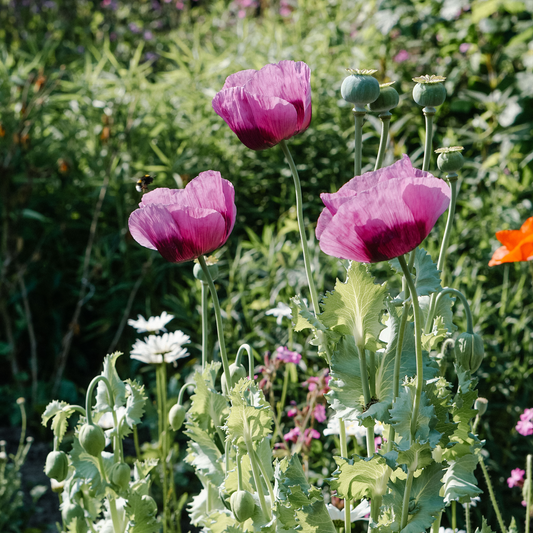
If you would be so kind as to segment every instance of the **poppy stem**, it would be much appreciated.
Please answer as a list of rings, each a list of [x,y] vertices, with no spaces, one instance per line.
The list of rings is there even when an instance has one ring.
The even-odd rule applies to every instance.
[[[358,176],[361,175],[362,165],[362,130],[364,117],[366,113],[365,109],[358,106],[355,106],[353,110],[355,121],[355,140],[354,163],[354,176]]]
[[[293,176],[296,195],[296,206],[298,227],[301,239],[302,248],[304,259],[304,263],[313,307],[316,317],[320,312],[318,295],[313,278],[306,234],[303,211],[303,202],[301,184],[296,166],[289,150],[287,143],[284,140],[280,142],[280,146],[286,158]]]
[[[201,316],[202,326],[202,371],[205,370],[206,366],[208,362],[208,318],[207,314],[208,304],[208,285],[205,281],[201,281],[201,310],[202,318]]]
[[[388,111],[378,115],[382,123],[382,127],[379,147],[378,154],[375,165],[374,170],[375,171],[381,168],[383,161],[388,142],[388,138],[389,128],[392,114]]]
[[[340,448],[340,453],[341,457],[348,459],[348,453],[345,423],[343,418],[339,418],[339,426]],[[348,498],[344,498],[344,523],[346,532],[351,532],[351,515],[350,517],[351,509],[351,502]]]
[[[424,153],[423,165],[422,170],[428,172],[431,158],[432,145],[433,129],[433,119],[436,112],[435,107],[427,106],[423,108],[423,112],[425,117],[426,135]]]
[[[230,373],[224,337],[224,331],[219,300],[214,283],[206,263],[204,255],[200,255],[198,259],[210,290],[214,306],[218,338],[223,368],[226,378],[229,393],[233,386],[232,378]]]

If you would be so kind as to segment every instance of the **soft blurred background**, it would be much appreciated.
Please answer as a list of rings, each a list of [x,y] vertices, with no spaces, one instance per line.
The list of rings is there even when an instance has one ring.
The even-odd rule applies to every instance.
[[[525,262],[490,268],[486,265],[498,244],[493,234],[500,229],[517,229],[533,212],[533,2],[527,0],[139,0],[0,0],[0,437],[7,440],[8,452],[14,453],[22,424],[16,399],[25,396],[29,433],[36,439],[26,461],[36,470],[21,479],[27,505],[17,508],[17,493],[8,500],[0,482],[0,503],[14,507],[6,531],[46,532],[57,516],[45,516],[43,507],[57,507],[57,496],[39,500],[37,475],[52,444],[51,432],[40,425],[41,412],[52,398],[82,404],[88,381],[99,372],[104,355],[118,349],[126,354],[118,362],[120,376],[141,379],[150,390],[155,380],[153,370],[128,357],[137,335],[126,319],[169,312],[177,317],[168,325],[191,336],[190,357],[171,372],[170,393],[175,395],[200,356],[200,290],[189,263],[175,266],[133,242],[126,223],[140,199],[134,181],[147,172],[156,177],[153,186],[181,187],[203,170],[216,169],[235,184],[238,220],[227,246],[218,255],[221,274],[217,282],[226,318],[226,341],[233,352],[242,341],[252,344],[258,366],[266,353],[288,343],[288,320],[279,325],[265,312],[298,293],[307,294],[297,230],[291,176],[279,147],[258,153],[244,147],[211,107],[211,101],[230,73],[288,59],[305,61],[312,69],[313,119],[309,130],[289,142],[301,175],[308,228],[313,228],[321,208],[320,192],[334,191],[353,176],[353,117],[339,90],[347,67],[376,68],[379,81],[395,81],[402,100],[393,115],[387,165],[407,152],[420,167],[424,134],[422,113],[411,97],[413,75],[434,74],[446,76],[447,101],[437,111],[434,147],[463,145],[467,162],[462,174],[455,229],[448,257],[448,285],[461,289],[470,300],[477,332],[483,333],[487,356],[478,374],[480,394],[490,402],[480,430],[507,524],[513,514],[522,522],[521,493],[504,482],[513,468],[522,468],[532,443],[513,429],[523,408],[533,407],[533,278]],[[305,337],[294,337],[295,347],[302,349],[308,370],[291,383],[290,398],[303,401],[306,393],[299,383],[324,367]],[[343,277],[343,265],[314,249],[319,289],[331,290],[336,276]],[[309,466],[313,472],[332,471],[332,437],[313,442]],[[379,120],[369,115],[364,128],[364,167],[372,169],[379,139]],[[179,494],[200,490],[190,468],[182,463],[175,475]],[[140,437],[148,444],[158,418],[149,410]],[[472,512],[475,525],[483,513],[497,527],[487,498]],[[445,220],[441,220],[424,247],[434,254]],[[386,265],[376,265],[373,273],[381,280],[391,273]],[[187,440],[177,435],[178,453],[184,454]],[[464,330],[466,320],[458,308],[457,325]],[[480,487],[487,490],[478,468]]]

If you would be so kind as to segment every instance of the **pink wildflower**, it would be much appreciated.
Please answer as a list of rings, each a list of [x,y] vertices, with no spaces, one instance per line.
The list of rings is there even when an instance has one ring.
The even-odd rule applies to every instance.
[[[292,428],[289,432],[284,435],[284,440],[288,442],[290,441],[296,443],[301,433],[299,428],[295,427],[296,428]]]
[[[312,439],[318,439],[320,438],[320,434],[316,429],[312,428],[307,428],[304,433],[304,441],[306,446],[309,447],[311,443]]]
[[[317,404],[315,407],[313,414],[314,417],[317,422],[321,423],[325,422],[327,418],[325,406],[322,404]]]
[[[375,448],[375,452],[377,453],[383,441],[381,436],[378,436],[374,438]]]
[[[403,62],[409,59],[410,58],[410,54],[405,50],[401,49],[395,57],[394,55],[393,61],[397,63]]]
[[[518,487],[523,487],[524,483],[524,479],[525,471],[521,469],[517,468],[511,471],[511,476],[507,479],[507,483],[509,487],[509,488]]]
[[[533,435],[533,409],[525,409],[523,413],[520,416],[520,420],[516,425],[516,430],[522,435],[526,436]]]
[[[175,7],[179,10],[183,10],[184,8],[185,7],[183,2],[181,1],[177,1],[175,5]]]
[[[287,415],[289,417],[295,417],[298,413],[298,409],[295,407],[293,407],[288,410]]]
[[[470,43],[463,43],[459,46],[459,50],[461,53],[465,53],[470,49],[471,45]]]
[[[286,347],[277,347],[277,353],[276,357],[280,360],[285,363],[291,363],[298,364],[302,358],[301,354],[297,353],[298,352],[291,351]]]

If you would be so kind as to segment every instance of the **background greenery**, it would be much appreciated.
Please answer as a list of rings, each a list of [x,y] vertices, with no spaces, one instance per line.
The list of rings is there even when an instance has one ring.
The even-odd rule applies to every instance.
[[[334,191],[352,177],[353,124],[350,107],[341,99],[339,89],[347,67],[377,68],[380,81],[395,80],[402,99],[393,116],[387,165],[406,152],[420,167],[424,117],[410,96],[413,75],[446,75],[447,101],[437,112],[435,146],[463,144],[468,162],[463,171],[455,232],[450,249],[448,285],[461,289],[471,302],[477,330],[484,335],[487,356],[480,372],[480,393],[490,400],[481,432],[507,522],[514,513],[520,522],[524,512],[517,489],[508,489],[504,481],[512,468],[522,467],[532,442],[513,430],[522,408],[532,407],[533,281],[525,263],[490,268],[486,265],[497,245],[494,234],[498,229],[517,228],[533,212],[532,191],[533,4],[529,1],[401,0],[164,1],[0,0],[0,362],[0,426],[18,425],[15,398],[25,395],[33,434],[46,441],[51,435],[39,425],[41,411],[51,398],[80,402],[90,378],[98,372],[104,355],[116,348],[128,354],[136,334],[125,324],[126,318],[170,312],[177,317],[170,325],[192,336],[191,358],[177,369],[170,388],[175,391],[192,369],[200,344],[199,289],[190,264],[172,265],[132,241],[126,221],[139,200],[134,179],[147,172],[156,176],[155,186],[182,187],[202,170],[215,169],[235,184],[239,219],[225,249],[217,253],[221,263],[220,293],[227,320],[227,344],[234,349],[242,340],[252,344],[259,365],[264,352],[287,342],[287,331],[264,312],[306,289],[298,242],[290,174],[279,148],[256,153],[245,148],[211,108],[211,100],[230,73],[286,59],[305,61],[312,69],[313,119],[309,130],[289,142],[303,181],[305,209],[311,231],[321,210],[320,192]],[[343,266],[313,248],[320,290],[330,289]],[[378,119],[369,115],[364,131],[364,162],[368,171],[373,166],[378,142]],[[154,373],[125,356],[119,360],[119,372],[152,382]],[[310,374],[316,374],[322,366],[309,346],[304,353]],[[441,221],[425,245],[433,253],[443,225]],[[317,452],[310,466],[317,472],[330,461]],[[304,400],[305,392],[295,383],[289,397]],[[191,474],[180,470],[176,481],[185,488]],[[372,267],[381,279],[390,274],[385,264]],[[484,502],[477,510],[494,522],[492,512]],[[306,347],[305,337],[294,341]]]

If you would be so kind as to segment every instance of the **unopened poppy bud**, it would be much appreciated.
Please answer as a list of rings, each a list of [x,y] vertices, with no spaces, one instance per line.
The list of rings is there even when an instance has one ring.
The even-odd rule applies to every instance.
[[[81,445],[86,452],[94,457],[98,457],[105,448],[105,435],[103,429],[99,426],[90,424],[86,424],[80,429],[79,436],[79,440]]]
[[[52,451],[47,455],[44,471],[47,476],[56,480],[59,482],[63,481],[66,479],[68,472],[68,459],[66,454],[62,451]]]
[[[255,502],[252,495],[248,491],[242,490],[238,490],[233,493],[230,499],[230,503],[231,509],[237,521],[242,523],[253,516],[255,509]]]
[[[484,356],[484,348],[481,336],[471,333],[463,333],[456,339],[455,350],[457,361],[463,368],[471,372],[475,372],[480,366]]]
[[[120,463],[115,463],[111,469],[110,475],[110,479],[112,483],[124,491],[128,489],[131,476],[131,470],[129,466],[125,463],[119,462]]]
[[[368,104],[369,109],[371,112],[382,113],[388,112],[397,106],[399,102],[399,95],[395,88],[392,86],[394,82],[389,83],[380,84],[380,93],[377,99],[373,102]]]
[[[441,76],[429,75],[413,78],[413,81],[417,82],[413,90],[413,100],[419,105],[423,107],[436,107],[442,105],[446,98],[446,89],[442,83],[446,78]]]
[[[464,148],[459,146],[450,147],[441,148],[434,151],[439,154],[437,161],[438,168],[442,171],[448,173],[454,173],[458,171],[463,167],[464,163],[464,158],[461,153]]]
[[[232,363],[229,367],[230,375],[232,379],[233,384],[237,383],[240,379],[244,378],[248,375],[244,366],[240,364]],[[221,385],[223,394],[226,395],[229,393],[227,385],[227,380],[224,372],[221,378]]]
[[[378,71],[374,70],[346,69],[352,74],[345,78],[341,86],[341,95],[346,101],[362,107],[375,101],[380,96],[380,89],[379,82],[371,75]]]
[[[195,278],[203,282],[207,282],[205,275],[201,266],[199,263],[195,263],[193,269],[193,274]],[[207,267],[213,281],[214,281],[218,278],[219,270],[217,264],[213,262],[211,263],[209,262],[211,258],[209,258],[207,262]]]
[[[171,427],[174,431],[178,431],[181,427],[185,419],[186,411],[184,407],[178,403],[170,409],[168,417],[169,423]]]
[[[478,398],[477,398],[474,404],[474,410],[475,408],[478,412],[478,416],[480,417],[484,415],[486,413],[488,405],[488,401],[486,398],[480,397]]]

